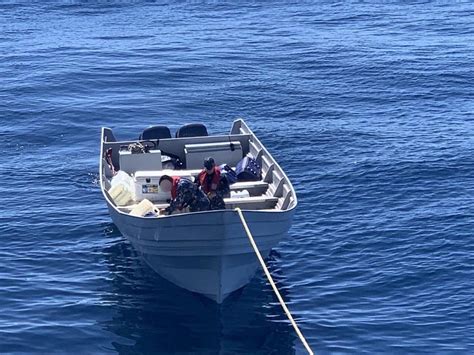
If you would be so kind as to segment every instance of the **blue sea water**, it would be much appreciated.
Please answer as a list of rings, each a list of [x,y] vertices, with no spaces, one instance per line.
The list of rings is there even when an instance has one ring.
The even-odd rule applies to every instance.
[[[152,2],[1,2],[0,15],[0,353],[143,354],[300,354],[304,351],[260,271],[245,289],[231,296],[222,306],[180,289],[157,276],[140,259],[112,223],[97,184],[100,126],[112,127],[119,138],[135,138],[145,126],[160,123],[176,128],[187,122],[203,121],[212,133],[227,133],[234,118],[243,116],[292,179],[299,196],[299,205],[290,235],[273,251],[267,263],[315,353],[474,353],[474,118],[474,4],[469,2],[247,2],[177,2],[172,5]]]

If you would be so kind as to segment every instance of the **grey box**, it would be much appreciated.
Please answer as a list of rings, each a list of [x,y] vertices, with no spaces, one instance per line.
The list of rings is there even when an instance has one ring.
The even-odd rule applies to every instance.
[[[212,157],[215,161],[217,165],[224,164],[234,167],[243,157],[242,147],[239,141],[233,142],[212,143],[196,144],[185,144],[186,168],[189,169],[198,169],[203,168],[203,162],[205,158]]]

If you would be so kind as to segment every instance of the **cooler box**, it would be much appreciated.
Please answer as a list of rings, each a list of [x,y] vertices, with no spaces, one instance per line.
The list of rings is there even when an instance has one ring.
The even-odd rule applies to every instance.
[[[119,159],[120,169],[130,174],[134,173],[137,171],[154,171],[162,169],[161,154],[161,150],[151,150],[147,153],[132,153],[127,150],[123,151],[119,151]]]
[[[204,160],[205,158],[210,157],[214,158],[216,165],[226,164],[230,166],[235,166],[243,157],[242,147],[239,141],[233,142],[210,143],[198,144],[185,144],[186,168],[189,169],[202,169]]]
[[[181,176],[193,179],[188,172],[177,170],[161,170],[159,171],[138,171],[134,174],[135,192],[135,197],[138,202],[145,199],[155,202],[159,201],[163,202],[171,198],[171,194],[163,192],[159,188],[159,181],[162,175],[177,176]]]

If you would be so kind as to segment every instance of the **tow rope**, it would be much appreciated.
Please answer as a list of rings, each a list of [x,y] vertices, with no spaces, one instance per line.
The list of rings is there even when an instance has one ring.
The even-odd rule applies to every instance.
[[[240,208],[235,209],[239,216],[250,242],[257,257],[264,271],[266,276],[272,287],[274,292],[276,295],[280,304],[285,312],[287,317],[292,325],[296,333],[300,339],[309,354],[313,355],[314,354],[303,335],[294,319],[280,293],[268,269],[260,252],[250,231],[242,212]]]

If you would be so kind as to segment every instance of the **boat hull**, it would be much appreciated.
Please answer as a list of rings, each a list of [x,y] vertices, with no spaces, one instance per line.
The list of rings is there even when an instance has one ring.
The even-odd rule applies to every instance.
[[[258,267],[258,261],[236,212],[229,210],[199,212],[159,218],[143,218],[135,217],[118,212],[112,205],[108,204],[110,214],[116,226],[142,256],[146,263],[161,276],[180,287],[203,295],[219,303],[223,302],[228,295],[246,285],[255,274]],[[270,252],[287,233],[291,225],[294,209],[285,211],[245,211],[244,215],[260,251],[265,258]]]

